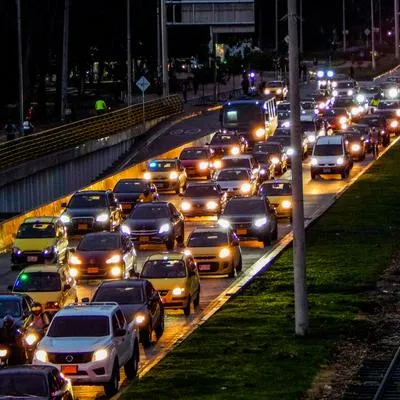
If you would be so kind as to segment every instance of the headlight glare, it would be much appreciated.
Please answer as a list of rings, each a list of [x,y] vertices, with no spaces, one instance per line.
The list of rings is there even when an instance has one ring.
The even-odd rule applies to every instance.
[[[218,203],[214,201],[208,201],[206,205],[206,208],[209,210],[216,210],[218,207]]]
[[[234,155],[239,155],[240,151],[240,148],[236,146],[235,146],[231,148],[231,154]]]
[[[361,146],[358,144],[354,144],[351,146],[351,150],[357,152],[361,150]]]
[[[282,206],[282,208],[287,209],[291,208],[292,205],[291,201],[287,200],[283,200],[281,204]]]
[[[314,166],[318,165],[318,160],[316,158],[312,158],[311,161],[311,165]]]
[[[168,233],[170,230],[171,229],[170,224],[166,223],[162,225],[161,226],[159,230],[160,235],[161,234],[164,233]]]
[[[106,260],[106,264],[115,264],[121,262],[121,256],[117,254],[115,255],[114,255]]]
[[[222,248],[219,252],[219,258],[223,259],[229,257],[231,253],[230,249],[228,248]]]
[[[139,313],[137,314],[136,314],[135,318],[135,322],[139,325],[143,324],[144,320],[145,322],[146,316],[144,314],[140,313]]]
[[[204,161],[200,162],[199,166],[200,170],[205,170],[207,169],[209,165],[208,162],[207,162]]]
[[[79,270],[76,268],[70,268],[70,272],[69,270],[71,277],[76,278],[79,274]]]
[[[342,165],[344,164],[344,160],[343,157],[339,157],[336,161],[337,165]]]
[[[106,349],[100,349],[94,352],[92,360],[93,362],[102,361],[108,358],[108,350]]]
[[[263,218],[259,218],[255,220],[254,225],[259,228],[265,225],[266,223],[267,225],[267,218],[265,217],[261,217]]]
[[[263,128],[258,128],[255,132],[255,134],[257,138],[261,138],[264,137],[265,133],[265,129]]]
[[[251,191],[251,187],[250,183],[243,183],[241,186],[240,191],[245,194],[249,193]]]
[[[38,336],[37,335],[33,333],[30,333],[24,337],[25,342],[30,346],[37,342],[38,338]]]
[[[48,356],[46,351],[42,350],[37,350],[35,353],[35,358],[39,361],[44,362],[48,362]]]
[[[116,267],[118,266],[111,268],[111,274],[113,277],[117,277],[121,276],[122,272],[122,271],[121,267]]]
[[[308,136],[308,140],[310,143],[314,143],[316,139],[316,136],[313,134]]]
[[[121,232],[125,234],[130,235],[131,233],[131,229],[126,224],[122,224],[124,225],[121,225]]]
[[[169,176],[169,179],[172,180],[177,180],[178,178],[178,173],[176,171],[172,171]]]
[[[177,287],[172,290],[172,295],[175,296],[182,296],[184,294],[185,290],[186,289],[182,288]]]
[[[226,219],[222,218],[220,218],[217,223],[222,227],[226,229],[230,227],[231,226],[230,222]]]
[[[74,265],[81,265],[82,263],[82,262],[79,257],[78,257],[75,255],[71,255],[69,258],[69,264]]]
[[[191,203],[187,201],[183,201],[181,204],[181,207],[182,211],[189,211],[192,207]]]
[[[99,222],[107,222],[109,219],[109,215],[105,213],[103,213],[101,214],[96,217],[96,221]]]
[[[144,175],[144,179],[147,180],[151,180],[151,173],[149,172],[145,172]]]
[[[71,222],[71,218],[66,214],[62,214],[64,215],[61,215],[60,219],[62,223],[65,223],[63,224]]]

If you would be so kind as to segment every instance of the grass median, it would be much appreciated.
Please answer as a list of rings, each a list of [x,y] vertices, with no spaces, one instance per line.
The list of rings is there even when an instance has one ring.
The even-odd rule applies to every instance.
[[[319,369],[331,359],[335,343],[347,336],[366,337],[369,325],[368,319],[360,318],[361,313],[370,308],[367,292],[375,287],[377,278],[389,263],[394,249],[398,248],[400,241],[400,142],[393,147],[381,158],[315,223],[307,230],[307,265],[310,311],[310,334],[304,338],[296,338],[293,333],[294,317],[292,250],[288,250],[246,289],[230,301],[216,314],[139,381],[129,386],[122,396],[123,399],[139,398],[158,399],[296,399],[309,388]]]

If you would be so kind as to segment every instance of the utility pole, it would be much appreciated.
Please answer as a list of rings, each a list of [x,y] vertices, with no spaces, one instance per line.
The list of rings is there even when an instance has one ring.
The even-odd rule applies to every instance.
[[[300,54],[303,54],[303,18],[303,0],[300,0]]]
[[[305,249],[304,210],[302,168],[302,144],[300,118],[299,67],[298,30],[297,21],[297,0],[288,0],[288,16],[289,50],[290,114],[291,144],[294,151],[292,158],[292,180],[293,212],[293,254],[294,276],[295,312],[295,334],[301,336],[305,336],[308,329],[308,308],[306,278]]]
[[[375,35],[374,16],[374,7],[373,0],[370,1],[371,9],[371,51],[372,69],[374,70],[376,69],[375,54]]]
[[[60,116],[61,114],[61,121],[65,121],[65,113],[66,105],[68,97],[68,59],[69,37],[69,11],[70,5],[69,0],[64,0],[64,13],[63,36],[62,64],[61,83],[61,99],[60,103],[61,111]]]
[[[342,9],[343,13],[342,22],[343,20],[342,26],[343,24],[343,52],[346,52],[346,39],[347,41],[346,34],[346,14],[345,1],[347,0],[343,0],[343,4]]]
[[[379,16],[379,44],[382,45],[382,7],[381,0],[378,0]]]
[[[166,5],[165,0],[161,0],[161,14],[160,12],[161,18],[161,36],[162,70],[163,92],[163,96],[165,97],[169,95],[169,88],[168,65],[168,41],[167,34]]]
[[[161,75],[161,49],[160,30],[160,23],[161,25],[160,18],[160,0],[157,0],[157,78],[160,79]]]
[[[131,0],[127,0],[127,102],[129,107],[132,103],[132,64],[131,41]]]
[[[279,50],[279,28],[278,23],[279,25],[278,12],[278,0],[275,0],[275,51],[278,52]]]
[[[400,57],[399,44],[399,0],[394,0],[394,11],[395,31],[395,55],[396,59],[399,59]]]
[[[24,132],[23,128],[24,116],[24,96],[23,77],[23,73],[22,50],[22,42],[21,19],[21,5],[20,0],[16,0],[17,12],[17,20],[18,42],[18,59],[19,81],[19,130],[22,135]]]

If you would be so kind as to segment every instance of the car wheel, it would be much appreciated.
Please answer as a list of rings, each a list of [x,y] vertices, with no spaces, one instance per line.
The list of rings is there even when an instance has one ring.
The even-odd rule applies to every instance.
[[[139,358],[140,358],[138,346],[135,344],[134,346],[133,353],[131,357],[128,362],[124,365],[124,370],[126,375],[128,379],[132,380],[136,378],[137,377],[139,362]]]
[[[228,275],[229,278],[234,278],[236,274],[236,271],[234,266],[232,264],[232,269],[230,273]]]
[[[170,251],[174,249],[175,242],[175,238],[174,237],[170,237],[167,241],[166,243],[166,247],[168,251]]]
[[[277,240],[278,236],[278,228],[277,224],[276,224],[271,236],[272,240]]]
[[[186,307],[183,308],[184,314],[185,316],[189,316],[190,315],[191,307],[191,298],[189,295],[188,301]]]
[[[164,312],[162,312],[160,318],[159,324],[158,325],[155,329],[155,331],[157,339],[160,339],[163,334],[164,330],[165,323],[164,318]]]
[[[106,396],[110,397],[114,395],[118,392],[119,386],[120,377],[118,360],[115,360],[112,375],[110,380],[108,383],[104,384],[104,391],[106,395]]]
[[[143,345],[146,348],[150,346],[152,342],[152,328],[151,321],[149,321],[149,323],[147,327],[145,327],[142,331],[141,329],[139,333],[140,339],[140,341]]]
[[[196,297],[193,301],[193,304],[196,309],[199,306],[200,302],[200,286],[198,292],[198,293]]]
[[[272,245],[271,244],[271,234],[269,234],[263,238],[262,241],[264,245],[264,247]]]
[[[235,269],[236,269],[236,272],[238,272],[242,271],[242,256],[240,255],[239,261]]]

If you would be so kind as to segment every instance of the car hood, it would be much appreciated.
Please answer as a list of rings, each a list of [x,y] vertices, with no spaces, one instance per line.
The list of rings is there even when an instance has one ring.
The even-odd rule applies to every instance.
[[[159,219],[128,219],[123,223],[126,225],[132,230],[158,230],[162,225],[166,223],[170,223],[170,220],[167,218],[161,218]]]
[[[184,167],[195,166],[199,165],[202,162],[209,162],[206,160],[200,160],[195,159],[191,160],[181,160],[181,163]]]
[[[256,220],[256,219],[266,217],[266,215],[264,214],[250,214],[252,215],[246,214],[237,214],[233,215],[222,215],[221,218],[227,220],[232,223],[249,222]]]
[[[221,181],[217,180],[216,182],[218,183],[222,190],[238,189],[240,188],[242,184],[249,182],[247,181],[240,181],[236,180],[232,181]]]
[[[110,257],[115,254],[120,254],[122,253],[118,250],[110,250],[94,251],[88,250],[90,251],[86,251],[78,250],[78,248],[74,254],[79,258],[85,263],[93,263],[91,264],[103,263]]]
[[[183,196],[182,199],[182,201],[187,201],[192,203],[201,204],[205,204],[210,201],[214,201],[219,202],[220,200],[220,198],[215,196],[203,197],[189,197]]]
[[[147,315],[148,312],[144,304],[121,304],[120,307],[128,323],[132,321],[136,314],[139,312],[145,313]]]
[[[222,248],[229,247],[228,242],[225,246],[211,247],[190,247],[188,248],[192,254],[194,258],[204,256],[213,256],[218,257],[219,252]]]
[[[62,292],[61,291],[55,292],[36,292],[30,291],[32,292],[24,292],[24,293],[32,298],[34,302],[38,302],[45,306],[47,302],[59,302],[61,299]]]
[[[127,202],[136,202],[139,197],[141,193],[135,193],[131,192],[133,193],[116,193],[115,196],[118,201],[122,203]]]
[[[76,217],[95,217],[103,213],[105,213],[109,214],[109,210],[106,208],[76,208],[70,209],[72,208],[67,208],[65,212],[66,212],[66,214],[73,218]]]
[[[16,238],[13,246],[18,248],[22,251],[41,251],[47,248],[48,247],[56,245],[56,238],[40,238],[20,239]]]
[[[64,353],[89,352],[93,352],[99,349],[108,345],[111,340],[109,336],[96,338],[84,337],[57,337],[57,338],[45,336],[38,345],[38,349],[42,349],[48,352],[55,353]]]
[[[177,287],[186,288],[187,279],[186,277],[184,278],[159,278],[155,279],[151,278],[143,278],[150,281],[156,290],[172,290]]]

